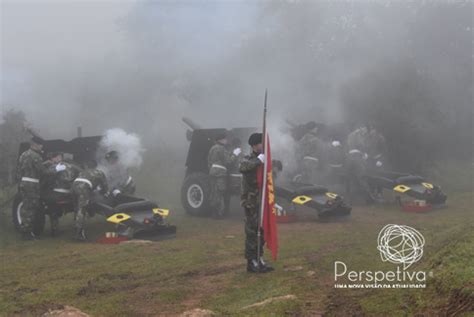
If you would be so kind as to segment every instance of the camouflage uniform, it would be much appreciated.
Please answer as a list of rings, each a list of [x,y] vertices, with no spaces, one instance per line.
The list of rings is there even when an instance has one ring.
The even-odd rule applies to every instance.
[[[258,225],[259,223],[259,207],[260,203],[259,196],[259,192],[257,180],[257,169],[262,163],[258,158],[258,154],[253,152],[249,155],[244,157],[240,165],[240,171],[243,175],[242,182],[241,204],[245,211],[245,232],[246,236],[245,245],[245,256],[247,260],[252,260],[257,258]],[[261,240],[260,256],[263,256],[263,247],[264,245],[263,232],[261,232]]]
[[[368,159],[381,159],[381,157],[385,151],[385,139],[374,128],[369,131],[366,127],[362,127],[349,134],[347,142],[347,148],[348,152],[346,162],[346,172],[349,177],[348,182],[348,189],[350,192],[350,185],[354,183],[365,192],[367,201],[373,201],[374,197],[371,189],[367,181],[368,165]]]
[[[67,199],[71,195],[71,191],[73,182],[78,176],[80,172],[80,168],[73,164],[65,162],[60,162],[60,164],[64,165],[66,169],[53,176],[51,187],[51,199],[54,200]],[[51,229],[54,234],[57,231],[59,226],[60,210],[51,210],[50,215]],[[55,170],[57,164],[52,164],[48,167],[51,171]]]
[[[217,143],[210,149],[208,156],[208,163],[211,187],[210,204],[211,208],[217,215],[222,216],[224,213],[227,206],[225,196],[227,195],[228,179],[228,170],[237,159],[238,158],[227,150],[224,145]]]
[[[30,148],[30,149],[22,153],[19,159],[18,168],[19,191],[22,197],[23,205],[21,213],[21,230],[25,233],[32,232],[34,218],[40,207],[40,179],[47,176],[51,173],[45,165],[43,165],[43,159],[39,152]]]
[[[320,151],[324,153],[324,159],[320,168],[319,171],[318,183],[323,184],[340,184],[343,180],[344,173],[345,153],[344,149],[340,142],[336,140],[328,141],[323,144],[324,148]]]
[[[75,227],[79,230],[84,229],[85,221],[87,212],[86,208],[90,201],[93,191],[97,189],[103,192],[107,192],[108,190],[106,178],[104,173],[97,169],[87,169],[79,173],[79,176],[75,180],[72,186],[72,190],[74,198],[75,208]]]
[[[299,142],[299,150],[301,166],[302,178],[302,182],[310,184],[318,183],[318,171],[320,171],[324,160],[322,156],[324,150],[323,148],[324,146],[321,140],[312,133],[306,133]]]

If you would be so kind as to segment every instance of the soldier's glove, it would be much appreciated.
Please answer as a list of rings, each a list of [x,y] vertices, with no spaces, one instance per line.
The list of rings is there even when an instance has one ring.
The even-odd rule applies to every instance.
[[[118,189],[114,189],[112,192],[113,196],[116,197],[117,195],[121,193],[122,192]]]
[[[376,164],[377,167],[382,167],[383,163],[381,161],[377,161]]]
[[[341,146],[341,143],[338,141],[336,140],[331,143],[333,147],[337,147]]]
[[[366,160],[368,159],[368,154],[366,153],[363,154],[363,159]]]
[[[258,158],[263,164],[265,161],[265,155],[263,154],[259,154],[258,157]]]
[[[242,151],[240,148],[236,148],[233,150],[233,154],[236,156],[239,156]]]
[[[60,172],[66,170],[66,166],[60,163],[58,163],[55,168],[56,172]]]

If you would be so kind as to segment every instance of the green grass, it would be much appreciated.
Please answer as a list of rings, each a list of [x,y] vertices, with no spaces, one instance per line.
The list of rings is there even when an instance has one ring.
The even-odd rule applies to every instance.
[[[71,241],[71,214],[62,220],[63,236],[53,239],[46,236],[39,242],[20,242],[11,227],[8,207],[1,212],[0,253],[0,315],[26,314],[37,315],[57,305],[71,305],[95,316],[175,315],[194,308],[210,309],[219,315],[242,316],[272,316],[325,314],[329,316],[343,316],[351,313],[370,316],[401,316],[452,312],[461,309],[460,316],[469,314],[466,302],[473,299],[474,224],[472,210],[472,192],[449,195],[449,207],[424,214],[404,214],[395,206],[356,207],[350,219],[341,222],[319,223],[314,216],[306,215],[307,221],[280,225],[280,258],[274,265],[276,269],[274,273],[263,275],[246,274],[243,256],[243,227],[241,210],[235,206],[231,219],[222,221],[184,216],[178,201],[171,199],[168,206],[174,213],[169,221],[178,225],[178,238],[145,245],[122,245],[78,244]],[[428,279],[428,288],[421,290],[334,290],[333,271],[334,261],[342,260],[355,270],[393,270],[395,265],[381,262],[376,246],[376,240],[379,230],[388,223],[404,224],[416,227],[426,238],[425,256],[413,269],[433,272],[433,277]],[[298,299],[279,302],[253,309],[242,308],[275,296],[295,294]],[[89,232],[94,237],[111,228],[97,215],[89,223]],[[302,265],[303,270],[293,272],[284,269]],[[314,275],[308,277],[308,271],[315,271]]]

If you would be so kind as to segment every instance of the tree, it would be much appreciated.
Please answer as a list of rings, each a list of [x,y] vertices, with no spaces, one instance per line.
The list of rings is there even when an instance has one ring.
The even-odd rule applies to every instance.
[[[19,147],[20,143],[26,140],[28,136],[25,128],[27,124],[26,115],[21,111],[11,109],[4,113],[3,117],[3,121],[0,125],[0,183],[12,184],[15,180],[15,173]]]

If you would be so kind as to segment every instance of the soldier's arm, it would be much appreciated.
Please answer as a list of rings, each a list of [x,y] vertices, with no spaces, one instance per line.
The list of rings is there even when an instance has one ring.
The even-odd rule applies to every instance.
[[[253,158],[245,157],[240,164],[240,168],[239,169],[241,173],[248,173],[254,171],[261,163],[261,161],[256,157],[251,157]]]
[[[99,183],[102,189],[102,193],[104,193],[108,192],[108,185],[107,180],[105,175],[101,170],[100,172],[100,176]]]
[[[40,156],[38,154],[38,157],[34,157],[32,162],[34,167],[39,173],[40,176],[43,177],[49,177],[55,174],[56,172],[54,168],[49,168],[49,162],[43,162]]]
[[[227,150],[224,150],[222,154],[222,160],[227,167],[231,166],[237,162],[238,158],[238,157],[231,152]]]

